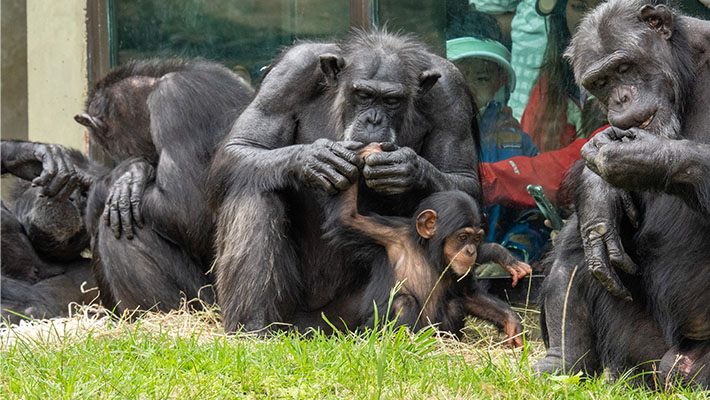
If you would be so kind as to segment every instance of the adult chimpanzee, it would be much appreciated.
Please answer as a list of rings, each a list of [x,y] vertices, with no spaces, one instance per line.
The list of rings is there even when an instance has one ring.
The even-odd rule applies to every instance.
[[[435,191],[459,189],[478,197],[477,165],[472,134],[474,113],[471,97],[460,74],[451,63],[431,53],[412,38],[382,32],[372,33],[356,32],[338,43],[299,43],[286,50],[265,77],[256,97],[235,123],[229,138],[214,157],[210,175],[215,194],[213,203],[218,212],[215,267],[217,291],[227,331],[261,329],[273,322],[292,320],[299,312],[314,312],[367,285],[371,268],[386,267],[387,260],[382,248],[363,236],[358,248],[333,248],[322,238],[323,208],[330,195],[346,189],[362,176],[360,208],[386,215],[409,215],[422,198]],[[363,163],[355,150],[359,142],[393,142],[397,150],[373,154]]]
[[[358,185],[351,185],[349,189],[338,198],[336,210],[329,218],[338,218],[334,226],[342,225],[363,233],[385,248],[390,267],[375,270],[365,290],[353,297],[359,297],[359,318],[366,326],[373,326],[375,317],[374,302],[384,317],[396,318],[396,323],[418,329],[431,324],[438,324],[439,329],[459,334],[468,313],[493,322],[502,328],[507,335],[507,343],[512,346],[523,346],[522,328],[519,318],[506,303],[479,289],[472,270],[476,263],[495,261],[508,270],[513,278],[513,283],[531,272],[530,266],[519,261],[498,243],[483,243],[482,217],[479,208],[470,195],[460,191],[446,191],[434,193],[422,200],[412,218],[360,214],[357,209]],[[367,145],[361,156],[365,157],[378,151],[379,143]],[[336,245],[342,245],[338,228],[328,234]],[[390,314],[386,313],[391,293],[399,281],[401,286],[392,299]]]
[[[26,181],[19,181],[9,205],[2,201],[2,250],[0,304],[2,317],[14,322],[20,319],[17,314],[34,317],[51,317],[64,315],[70,302],[88,302],[96,297],[96,292],[81,290],[82,282],[87,289],[95,286],[88,259],[81,258],[81,252],[89,247],[89,239],[84,226],[84,216],[87,188],[95,178],[106,172],[102,167],[92,164],[79,151],[67,149],[60,145],[26,142],[2,141],[2,173],[8,172],[27,180],[32,180],[32,186]]]
[[[92,237],[92,260],[104,305],[119,311],[130,309],[149,309],[168,310],[178,308],[182,298],[201,298],[208,302],[215,301],[211,289],[205,287],[212,283],[206,274],[213,260],[213,219],[206,203],[206,176],[209,163],[218,143],[224,138],[232,123],[251,99],[253,92],[236,74],[217,64],[199,60],[172,60],[135,61],[113,70],[92,89],[87,102],[87,112],[75,117],[118,163],[110,175],[94,184],[89,198],[88,215],[89,232]],[[105,224],[100,223],[102,212]]]
[[[617,370],[637,367],[649,371],[656,367],[650,361],[661,360],[658,367],[662,381],[678,372],[683,381],[710,387],[710,224],[710,40],[710,23],[681,15],[664,5],[649,5],[640,0],[617,0],[601,5],[586,18],[578,30],[567,53],[572,62],[577,81],[606,105],[611,127],[599,134],[582,149],[586,165],[581,172],[576,195],[577,219],[570,220],[560,234],[553,265],[544,285],[544,321],[549,345],[547,356],[537,364],[538,371],[571,370],[600,371],[604,366]]]

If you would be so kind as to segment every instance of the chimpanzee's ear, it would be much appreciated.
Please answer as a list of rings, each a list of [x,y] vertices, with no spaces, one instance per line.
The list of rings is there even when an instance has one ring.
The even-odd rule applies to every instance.
[[[418,92],[418,96],[423,96],[431,89],[441,76],[440,72],[433,70],[426,70],[421,73],[418,78],[420,85]]]
[[[325,76],[329,83],[334,83],[337,81],[337,77],[345,65],[344,59],[340,56],[335,54],[330,53],[326,53],[319,56],[320,62],[320,67]]]
[[[639,19],[643,21],[647,24],[663,38],[667,40],[671,38],[673,29],[673,15],[670,9],[664,5],[658,5],[654,6],[650,5],[644,5],[639,12]]]
[[[436,228],[436,223],[438,215],[436,211],[429,209],[423,211],[417,216],[416,221],[416,225],[417,231],[422,238],[429,239],[434,235]]]
[[[74,116],[75,121],[84,126],[92,128],[101,131],[106,131],[106,126],[102,119],[98,117],[93,117],[86,113],[81,113],[83,114],[78,114]]]

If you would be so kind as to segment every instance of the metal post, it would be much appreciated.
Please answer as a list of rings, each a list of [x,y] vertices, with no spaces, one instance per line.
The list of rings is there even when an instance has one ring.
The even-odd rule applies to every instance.
[[[108,0],[87,0],[86,14],[87,32],[87,73],[88,87],[90,88],[110,71],[110,58],[109,35]],[[112,159],[107,155],[99,145],[89,138],[89,157],[93,160],[108,166],[112,166]]]
[[[357,28],[369,31],[377,27],[378,23],[377,18],[378,0],[350,0],[350,28]]]

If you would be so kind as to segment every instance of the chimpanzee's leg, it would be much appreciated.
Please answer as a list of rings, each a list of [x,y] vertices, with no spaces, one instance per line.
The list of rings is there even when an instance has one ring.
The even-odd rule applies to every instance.
[[[685,386],[692,384],[697,385],[707,390],[710,386],[710,341],[706,340],[695,340],[685,339],[678,345],[673,347],[667,351],[660,362],[659,375],[659,380],[662,385],[669,384],[674,384],[680,382]]]
[[[202,266],[183,249],[153,231],[150,222],[146,221],[144,228],[136,230],[133,240],[126,239],[125,235],[117,240],[110,227],[100,224],[94,246],[100,257],[100,263],[95,263],[94,268],[100,268],[98,279],[108,286],[111,297],[117,301],[117,311],[137,309],[144,310],[158,310],[167,311],[179,308],[183,298],[188,300],[199,298],[208,303],[214,303],[214,295],[210,280],[203,270]],[[104,293],[101,298],[107,298]]]
[[[287,322],[302,303],[300,262],[291,239],[290,225],[285,201],[278,193],[251,193],[247,190],[227,194],[219,214],[216,242],[217,256],[215,271],[218,297],[224,319],[225,331],[230,332],[243,328],[248,331],[259,331],[274,322]]]
[[[560,242],[556,245],[555,258],[550,271],[543,284],[541,295],[542,318],[541,325],[547,348],[547,355],[533,367],[537,373],[573,373],[580,370],[592,373],[598,371],[600,367],[597,353],[594,345],[595,341],[593,329],[590,322],[590,312],[578,288],[579,277],[583,266],[584,256],[578,231],[576,219],[570,219],[558,236]],[[573,284],[568,293],[568,285],[573,278]]]
[[[87,229],[92,236],[92,265],[101,293],[101,299],[105,306],[120,312],[133,309],[166,311],[179,308],[183,298],[188,300],[199,298],[209,304],[215,301],[210,279],[204,272],[205,268],[197,259],[182,247],[160,234],[152,228],[152,221],[146,217],[144,228],[135,230],[135,237],[130,240],[124,235],[116,239],[110,226],[105,225],[101,215],[112,180],[108,177],[94,183],[87,205]],[[114,171],[113,175],[117,176],[120,172]],[[198,309],[200,304],[192,303]],[[144,210],[144,215],[152,214]]]

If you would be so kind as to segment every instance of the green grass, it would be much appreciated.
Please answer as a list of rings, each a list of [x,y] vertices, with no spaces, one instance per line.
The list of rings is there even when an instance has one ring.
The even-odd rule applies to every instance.
[[[689,399],[709,398],[705,392],[678,389],[656,392],[630,387],[623,381],[610,382],[604,378],[585,380],[570,376],[541,379],[531,373],[530,366],[545,354],[540,340],[530,340],[523,349],[506,349],[499,344],[504,337],[490,325],[480,321],[470,321],[462,341],[439,335],[432,329],[415,334],[388,325],[370,332],[326,336],[314,332],[308,339],[289,332],[264,339],[247,335],[224,336],[216,311],[194,313],[146,314],[133,322],[105,318],[99,308],[83,307],[79,314],[67,319],[35,322],[0,331],[0,398],[57,399],[206,399],[241,398],[428,399],[644,399],[648,398]],[[534,331],[537,317],[534,311],[526,311],[524,321],[527,330]]]

